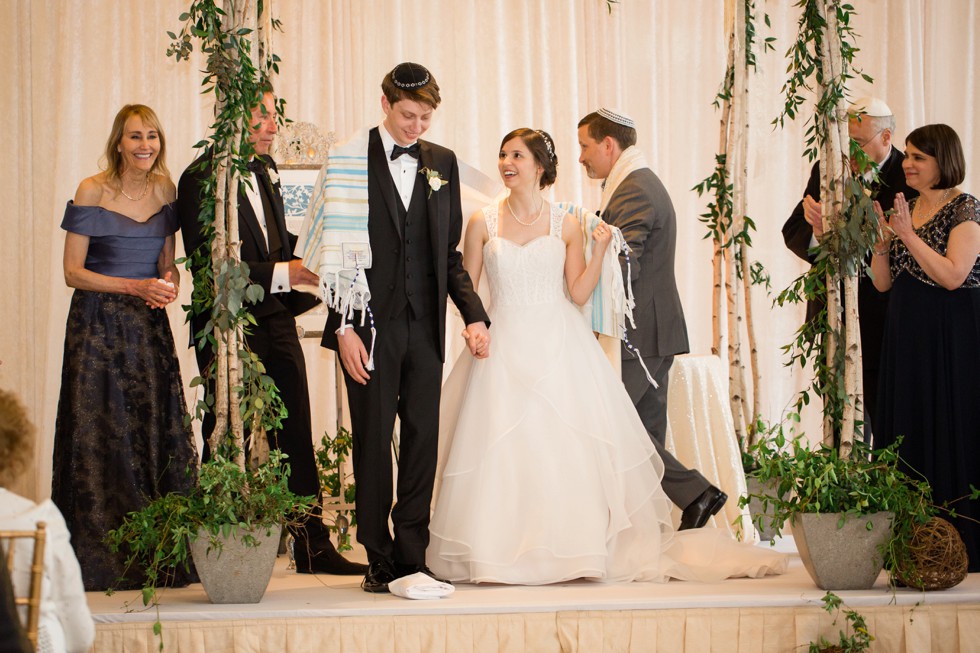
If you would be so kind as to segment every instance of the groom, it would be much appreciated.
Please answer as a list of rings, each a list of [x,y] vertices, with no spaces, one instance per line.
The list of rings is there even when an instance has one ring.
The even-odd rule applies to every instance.
[[[622,367],[623,382],[665,466],[662,485],[669,498],[683,510],[679,529],[700,528],[724,505],[727,495],[709,483],[698,471],[685,468],[666,448],[668,373],[675,355],[689,352],[686,327],[674,274],[676,220],[671,201],[662,183],[649,167],[635,144],[637,139],[634,121],[621,113],[603,108],[582,118],[577,126],[581,152],[579,160],[590,178],[604,180],[600,212],[604,221],[619,228],[631,250],[630,272],[636,304],[633,311],[638,328],[627,330],[627,339],[642,355],[645,369],[635,352],[624,345]],[[659,387],[654,388],[647,379],[647,368]]]
[[[421,139],[441,101],[438,84],[427,69],[416,63],[401,63],[381,81],[384,121],[362,137],[356,136],[330,154],[340,165],[328,161],[319,182],[325,198],[321,213],[315,196],[305,226],[323,214],[325,239],[340,228],[367,229],[361,241],[334,242],[345,263],[353,259],[358,281],[366,276],[366,286],[357,300],[367,302],[367,309],[349,324],[342,299],[328,317],[321,346],[337,351],[343,367],[351,414],[356,499],[357,539],[366,548],[370,566],[361,585],[366,592],[388,592],[388,582],[419,571],[431,575],[425,564],[430,510],[436,463],[448,293],[466,322],[464,335],[472,353],[480,359],[489,353],[489,319],[464,267],[457,248],[462,228],[458,165],[454,152]],[[366,227],[350,217],[362,208],[364,196],[351,197],[336,211],[332,186],[336,174],[355,196],[359,177],[350,175],[358,160],[363,160],[366,148]],[[393,509],[392,438],[396,415],[400,421],[397,500]],[[325,283],[336,277],[320,258],[319,270]],[[356,284],[337,281],[335,292],[346,293]],[[357,260],[370,262],[358,268]]]

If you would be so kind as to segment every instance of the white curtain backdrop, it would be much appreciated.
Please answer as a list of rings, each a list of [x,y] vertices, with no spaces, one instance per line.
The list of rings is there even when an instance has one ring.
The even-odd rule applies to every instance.
[[[496,154],[502,134],[521,125],[542,128],[554,135],[560,165],[554,198],[597,204],[599,185],[586,179],[577,161],[576,125],[579,118],[602,105],[618,107],[636,118],[640,146],[671,194],[678,214],[677,272],[694,353],[710,350],[711,248],[697,219],[706,204],[689,189],[710,172],[718,139],[718,113],[710,106],[722,77],[725,56],[722,0],[622,0],[609,15],[604,0],[271,0],[285,31],[275,37],[282,63],[277,88],[291,119],[313,122],[340,135],[381,120],[379,80],[397,62],[410,59],[428,66],[441,86],[443,101],[427,138],[454,148],[461,159],[495,177]],[[3,132],[8,144],[0,186],[7,203],[2,213],[0,319],[0,385],[18,391],[39,430],[34,471],[16,491],[39,498],[50,494],[50,461],[60,377],[65,320],[71,293],[61,277],[62,213],[81,179],[96,172],[114,113],[125,103],[142,102],[156,109],[166,131],[169,167],[175,179],[196,155],[190,146],[205,136],[211,116],[209,97],[200,95],[200,58],[179,65],[165,56],[168,30],[179,31],[178,16],[188,5],[184,0],[0,0],[4,18],[0,50],[7,101]],[[876,80],[873,87],[858,79],[852,85],[853,98],[872,92],[888,101],[898,117],[898,145],[912,127],[944,121],[958,130],[966,148],[968,168],[964,190],[976,193],[980,144],[973,125],[980,9],[974,0],[855,0],[859,66]],[[782,244],[780,227],[800,197],[810,165],[802,159],[804,123],[777,130],[769,125],[780,109],[786,50],[795,34],[798,11],[788,0],[757,0],[760,36],[776,36],[776,52],[761,55],[753,86],[749,208],[758,226],[753,253],[771,273],[774,289],[781,289],[805,268]],[[775,309],[760,295],[755,304],[763,380],[762,405],[767,418],[776,420],[808,377],[802,370],[785,368],[780,346],[790,341],[803,316],[802,308]],[[196,375],[181,311],[174,305],[169,311],[186,382]],[[760,22],[763,11],[771,15],[771,31]]]

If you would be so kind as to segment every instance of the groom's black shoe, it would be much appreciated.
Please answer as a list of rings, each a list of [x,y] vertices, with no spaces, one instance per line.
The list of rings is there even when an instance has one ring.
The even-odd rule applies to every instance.
[[[399,578],[416,573],[421,573],[426,575],[438,582],[452,585],[451,581],[437,577],[435,573],[426,565],[406,566],[399,565],[396,571]]]
[[[363,575],[369,570],[367,565],[347,560],[329,543],[318,550],[312,550],[300,546],[298,539],[295,544],[294,557],[297,573],[321,573],[337,575]]]
[[[678,530],[684,530],[704,527],[709,518],[721,510],[728,498],[726,494],[716,487],[710,485],[705,491],[683,510],[681,521]]]
[[[388,583],[396,579],[396,575],[392,563],[386,559],[382,558],[370,562],[367,571],[361,584],[361,588],[365,591],[371,593],[388,593]]]

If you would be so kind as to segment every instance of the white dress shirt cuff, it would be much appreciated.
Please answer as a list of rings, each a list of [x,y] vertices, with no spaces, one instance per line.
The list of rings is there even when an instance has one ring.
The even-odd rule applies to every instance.
[[[272,293],[286,293],[291,291],[291,287],[289,277],[289,266],[288,262],[279,262],[275,264],[272,277],[271,290]]]

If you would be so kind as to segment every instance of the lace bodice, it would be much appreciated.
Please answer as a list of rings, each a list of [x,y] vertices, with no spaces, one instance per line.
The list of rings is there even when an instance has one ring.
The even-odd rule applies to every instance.
[[[967,220],[980,223],[980,201],[970,194],[962,193],[947,203],[930,219],[915,230],[917,235],[936,252],[945,256],[950,232],[954,227]],[[896,238],[892,241],[890,255],[890,270],[892,279],[896,279],[902,272],[906,272],[925,284],[938,286],[920,266],[900,239]],[[979,256],[961,287],[966,288],[980,288],[980,258]],[[912,209],[919,198],[914,198],[912,202]]]
[[[498,205],[494,204],[483,208],[489,239],[483,249],[485,267],[493,305],[529,305],[565,301],[564,287],[565,242],[561,239],[564,210],[551,205],[549,233],[522,245],[497,235]]]

